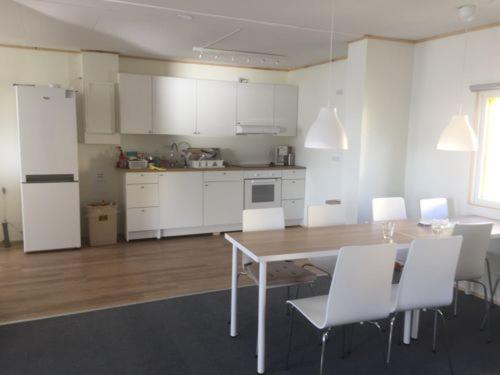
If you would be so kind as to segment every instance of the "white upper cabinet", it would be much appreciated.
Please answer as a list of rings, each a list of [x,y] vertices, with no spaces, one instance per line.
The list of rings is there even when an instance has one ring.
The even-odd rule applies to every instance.
[[[274,85],[268,84],[239,83],[237,93],[237,125],[274,125]]]
[[[153,131],[153,122],[152,85],[152,77],[147,75],[125,74],[120,74],[119,79],[119,96],[120,118],[120,132],[123,134],[151,134]]]
[[[250,83],[240,83],[228,81],[203,80],[169,77],[128,74],[120,74],[119,94],[120,102],[120,132],[124,134],[159,134],[214,137],[235,136],[235,125],[273,126],[280,129],[279,136],[295,136],[297,127],[298,87],[297,86]],[[114,106],[114,89],[111,83],[91,83],[86,90],[87,132],[106,133],[114,133],[114,112],[109,109]]]
[[[161,77],[155,76],[153,79],[153,132],[159,134],[184,135],[191,135],[196,134],[196,103],[197,99],[196,94],[196,80],[170,77]]]
[[[284,136],[295,136],[297,128],[298,91],[297,86],[283,85],[274,85],[274,126],[280,127],[280,133],[277,135]]]
[[[89,133],[100,134],[112,134],[116,132],[115,115],[115,84],[111,82],[87,82],[85,86],[85,98],[84,102],[85,108],[85,131]]]
[[[228,136],[234,135],[234,127],[236,123],[236,92],[237,82],[223,81],[198,80],[197,95],[197,127],[196,131],[197,135],[213,137]]]

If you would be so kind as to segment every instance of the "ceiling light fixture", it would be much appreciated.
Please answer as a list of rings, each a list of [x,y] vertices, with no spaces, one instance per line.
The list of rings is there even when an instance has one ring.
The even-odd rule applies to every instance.
[[[232,50],[219,49],[206,47],[193,47],[193,51],[198,53],[202,53],[208,56],[227,56],[228,58],[232,57],[236,59],[238,57],[246,58],[248,63],[251,59],[260,59],[261,62],[272,61],[278,60],[286,57],[287,56],[277,54],[256,52],[252,51]]]
[[[334,0],[332,0],[331,9],[330,47],[330,53],[328,87],[328,106],[322,107],[314,123],[310,126],[305,139],[304,147],[318,149],[337,149],[344,150],[348,149],[348,140],[343,126],[338,116],[337,109],[333,106],[331,101],[333,60],[334,28]]]
[[[462,113],[463,108],[464,95],[459,92],[464,89],[465,82],[465,76],[468,36],[468,29],[466,25],[464,39],[465,37],[462,70],[462,79],[457,90],[457,98],[460,98],[459,111],[458,115],[454,115],[447,126],[441,134],[437,146],[437,150],[456,151],[477,151],[478,145],[478,141],[477,136],[470,124],[468,115]],[[465,22],[469,22],[474,18],[476,9],[475,5],[465,5],[458,8],[459,17]]]
[[[194,17],[192,15],[188,14],[177,14],[176,17],[184,21],[192,21]]]

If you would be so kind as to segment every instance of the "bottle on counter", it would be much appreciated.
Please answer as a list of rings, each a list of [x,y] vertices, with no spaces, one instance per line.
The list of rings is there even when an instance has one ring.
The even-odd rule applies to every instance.
[[[119,152],[118,162],[117,160],[116,166],[119,168],[127,168],[127,159],[124,154],[122,149],[120,146],[116,146]]]

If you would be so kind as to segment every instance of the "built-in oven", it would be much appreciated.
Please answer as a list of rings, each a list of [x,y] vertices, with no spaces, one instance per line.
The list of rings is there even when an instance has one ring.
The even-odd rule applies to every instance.
[[[253,178],[244,180],[244,208],[249,209],[266,208],[281,207],[281,178]]]

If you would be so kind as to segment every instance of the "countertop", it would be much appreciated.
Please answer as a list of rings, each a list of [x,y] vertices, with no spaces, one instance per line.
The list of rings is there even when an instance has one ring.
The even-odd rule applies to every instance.
[[[288,170],[307,169],[302,166],[250,166],[246,167],[236,166],[229,166],[224,168],[166,168],[165,170],[157,171],[159,170],[141,169],[129,169],[115,168],[126,173],[150,173],[173,172],[193,172],[216,171],[230,171],[269,170]]]

